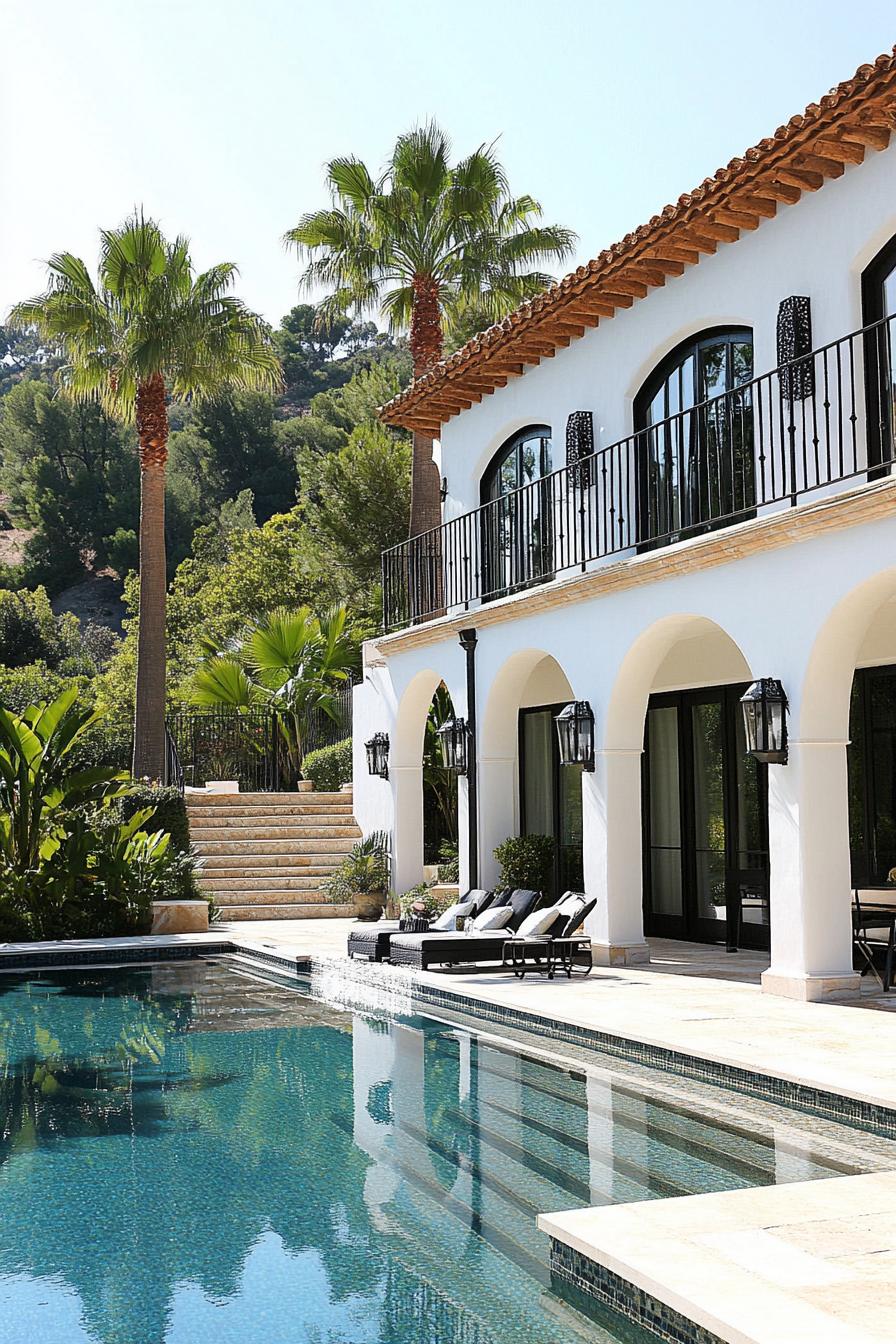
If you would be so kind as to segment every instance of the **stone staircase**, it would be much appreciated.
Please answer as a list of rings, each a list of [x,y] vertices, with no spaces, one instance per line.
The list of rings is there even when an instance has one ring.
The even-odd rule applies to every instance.
[[[300,792],[296,793],[220,794],[187,793],[186,801],[192,843],[203,861],[200,883],[220,907],[224,920],[259,920],[349,916],[353,907],[329,904],[319,887],[361,836],[353,816],[351,790],[337,793]]]

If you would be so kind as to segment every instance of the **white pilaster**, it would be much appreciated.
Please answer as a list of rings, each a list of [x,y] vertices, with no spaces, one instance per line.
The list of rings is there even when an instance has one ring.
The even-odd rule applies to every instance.
[[[644,937],[643,914],[641,834],[641,750],[624,748],[596,752],[594,773],[583,773],[583,846],[585,889],[589,899],[594,898],[598,901],[588,921],[595,963],[605,965],[628,965],[649,961],[649,950]]]
[[[812,1000],[859,991],[859,978],[852,966],[846,741],[834,741],[791,741],[788,764],[769,768],[769,803],[771,966],[762,976],[763,990],[795,998]]]

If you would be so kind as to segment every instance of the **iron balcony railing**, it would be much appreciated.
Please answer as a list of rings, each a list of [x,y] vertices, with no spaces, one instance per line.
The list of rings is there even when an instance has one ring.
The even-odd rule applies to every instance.
[[[896,418],[893,318],[886,318],[634,433],[582,459],[394,547],[383,555],[384,629],[392,631],[544,583],[619,553],[646,551],[828,493],[838,484],[885,474],[892,465]]]

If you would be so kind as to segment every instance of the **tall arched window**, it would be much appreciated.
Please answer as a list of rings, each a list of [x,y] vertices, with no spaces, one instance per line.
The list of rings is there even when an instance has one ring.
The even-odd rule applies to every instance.
[[[747,516],[754,504],[753,412],[749,385],[753,376],[753,331],[742,328],[717,328],[688,339],[671,352],[646,381],[635,401],[635,427],[637,431],[638,535],[641,546],[664,544]]]
[[[483,576],[483,598],[487,600],[547,578],[552,571],[552,540],[549,475],[552,469],[550,427],[536,424],[522,430],[504,443],[490,463],[481,481]]]
[[[896,324],[896,238],[892,238],[864,271],[862,282],[863,320],[867,331],[865,337],[865,362],[869,464],[873,466],[893,462],[896,443],[896,353],[894,349],[894,328]]]

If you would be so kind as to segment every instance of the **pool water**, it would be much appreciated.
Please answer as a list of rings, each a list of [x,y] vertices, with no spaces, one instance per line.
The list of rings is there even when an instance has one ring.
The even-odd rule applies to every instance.
[[[5,1344],[463,1344],[571,1344],[648,1339],[639,1328],[595,1307],[590,1313],[550,1280],[547,1239],[534,1228],[537,1212],[805,1179],[862,1168],[797,1142],[790,1127],[709,1120],[695,1103],[660,1099],[613,1069],[563,1069],[435,1019],[340,1008],[284,985],[247,976],[225,961],[0,978],[0,1339]]]

